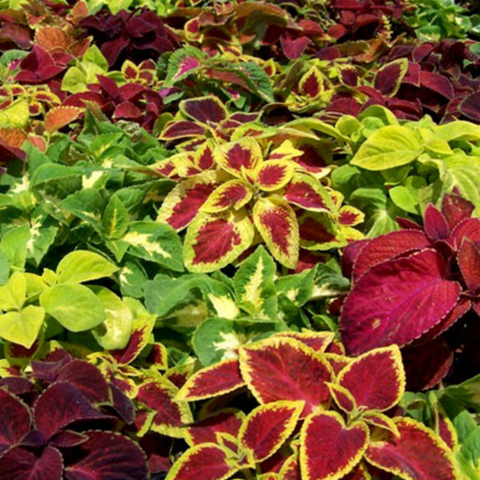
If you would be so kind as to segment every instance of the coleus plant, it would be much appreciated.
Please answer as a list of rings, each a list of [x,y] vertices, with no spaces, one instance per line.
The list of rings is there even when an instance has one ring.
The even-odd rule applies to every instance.
[[[449,194],[444,197],[441,211],[431,204],[426,208],[423,227],[407,219],[398,219],[403,230],[383,235],[374,239],[352,244],[345,250],[343,258],[345,271],[351,275],[353,286],[342,307],[339,325],[343,342],[351,354],[362,354],[370,349],[392,344],[404,346],[416,341],[426,353],[439,336],[448,332],[469,310],[479,314],[480,218],[471,217],[474,206],[457,194]],[[451,363],[450,359],[435,378],[434,385],[447,373]]]
[[[115,385],[108,383],[97,368],[88,362],[76,359],[57,346],[52,345],[44,360],[32,362],[31,372],[27,377],[12,376],[1,379],[0,398],[4,407],[0,415],[0,472],[5,480],[15,480],[31,478],[47,478],[51,480],[74,480],[90,478],[101,480],[115,479],[130,480],[141,480],[150,478],[145,453],[126,433],[125,427],[133,424],[135,417],[135,406]]]
[[[241,471],[249,478],[320,480],[336,479],[391,478],[395,476],[407,480],[459,479],[447,432],[442,437],[414,419],[395,414],[395,407],[404,393],[405,376],[398,347],[392,346],[373,350],[356,358],[345,357],[339,344],[332,343],[333,335],[329,333],[290,332],[279,334],[239,349],[237,358],[224,361],[199,371],[189,378],[178,394],[178,398],[192,402],[213,399],[204,404],[197,422],[187,427],[186,439],[190,447],[175,463],[167,476],[167,480],[189,480],[201,473],[203,480],[224,480]],[[260,404],[247,414],[229,407],[229,399],[237,397],[244,389]]]
[[[363,221],[361,212],[349,206],[341,207],[342,197],[324,185],[299,163],[303,152],[296,149],[290,141],[285,141],[276,148],[263,145],[253,137],[246,137],[221,145],[206,142],[194,152],[187,152],[171,157],[153,168],[170,176],[178,175],[184,178],[166,197],[159,211],[157,221],[168,223],[178,231],[188,227],[184,245],[184,261],[189,270],[207,272],[222,268],[232,262],[254,242],[257,231],[272,254],[281,264],[291,269],[296,268],[300,246],[311,250],[326,249],[344,244],[349,240],[362,235],[351,227]],[[184,108],[202,105],[205,101],[186,101]]]

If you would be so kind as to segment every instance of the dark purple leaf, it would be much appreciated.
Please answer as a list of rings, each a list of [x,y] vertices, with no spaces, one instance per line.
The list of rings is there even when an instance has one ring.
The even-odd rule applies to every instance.
[[[20,447],[16,447],[7,452],[4,456],[0,458],[0,470],[2,480],[62,480],[63,463],[61,453],[53,447],[48,447],[40,453],[35,454],[28,450]]]

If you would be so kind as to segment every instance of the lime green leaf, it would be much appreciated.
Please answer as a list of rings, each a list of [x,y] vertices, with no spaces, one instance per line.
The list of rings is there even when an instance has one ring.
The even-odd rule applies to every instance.
[[[27,225],[24,225],[14,228],[5,233],[0,243],[0,250],[6,257],[10,266],[19,269],[23,269],[26,261],[28,243],[30,239],[30,230]]]
[[[405,127],[397,126],[386,126],[372,133],[360,148],[350,164],[356,166],[373,171],[383,170],[411,163],[422,153],[422,146],[414,132]]]
[[[37,338],[44,322],[45,310],[41,307],[31,305],[20,311],[13,311],[0,315],[0,337],[10,342],[22,345],[27,349],[31,347]]]
[[[105,321],[96,328],[91,331],[93,335],[101,347],[108,350],[125,348],[128,343],[132,331],[133,319],[131,311],[125,303],[116,295],[107,288],[95,286],[91,288],[103,305],[105,312]]]
[[[113,240],[118,239],[124,235],[128,229],[129,217],[128,211],[121,201],[117,196],[113,196],[109,202],[104,213],[102,223],[105,237]]]
[[[90,289],[85,286],[76,284],[61,284],[52,287],[44,291],[40,297],[40,303],[47,313],[53,317],[63,326],[68,330],[75,332],[79,332],[91,329],[102,323],[105,319],[105,311],[101,301]]]
[[[116,266],[100,255],[92,252],[79,250],[70,253],[63,258],[58,265],[57,269],[58,283],[81,283],[101,278],[110,276],[118,270]]]

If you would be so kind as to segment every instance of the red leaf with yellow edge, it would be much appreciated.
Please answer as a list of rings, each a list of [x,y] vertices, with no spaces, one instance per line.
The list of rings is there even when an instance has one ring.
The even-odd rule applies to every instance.
[[[328,192],[320,183],[317,179],[306,174],[300,173],[295,173],[292,180],[285,191],[284,197],[288,202],[298,206],[305,210],[323,212],[330,212],[334,210],[335,206]]]
[[[213,192],[201,208],[201,211],[209,213],[217,213],[232,208],[238,210],[251,200],[253,192],[247,183],[241,180],[233,179],[222,184],[217,188]]]
[[[188,424],[192,422],[192,417],[189,406],[186,402],[177,400],[176,397],[178,390],[172,383],[160,377],[154,381],[142,385],[139,389],[137,397],[137,401],[141,402],[156,413],[151,425],[152,430],[165,435],[178,438],[183,438],[185,433],[184,425]]]
[[[56,107],[50,110],[45,116],[44,122],[46,131],[49,133],[52,133],[64,127],[78,118],[82,114],[82,109],[75,107]]]
[[[213,443],[207,443],[192,447],[183,454],[172,467],[165,480],[225,480],[235,473],[239,469],[236,465],[229,457],[229,451]]]
[[[330,250],[333,248],[340,248],[348,243],[329,214],[317,212],[304,212],[299,218],[299,228],[300,244],[303,248],[311,250]]]
[[[204,134],[204,127],[201,126],[192,121],[182,120],[178,121],[174,121],[167,123],[161,134],[159,138],[163,140],[173,140],[181,138],[194,137],[200,136]]]
[[[184,249],[184,259],[187,269],[193,272],[210,272],[224,267],[232,262],[251,245],[254,237],[254,229],[244,209],[237,212],[229,211],[219,215],[199,214],[189,227],[185,238]]]
[[[442,412],[438,412],[436,420],[436,432],[440,437],[452,451],[456,452],[459,448],[458,434],[451,420]]]
[[[364,466],[362,462],[361,464],[354,468],[354,470],[341,479],[343,480],[372,480],[372,477],[365,466]]]
[[[207,172],[182,181],[172,190],[168,194],[163,202],[158,214],[157,222],[166,222],[178,231],[188,226],[196,216],[202,206],[219,185],[217,177],[214,172]]]
[[[134,313],[131,336],[127,345],[124,349],[118,350],[111,350],[110,353],[120,365],[127,365],[134,361],[146,346],[153,329],[156,317],[155,315],[150,314],[142,307],[136,303],[130,301],[129,307]]]
[[[245,418],[245,414],[241,411],[233,409],[226,409],[217,412],[203,419],[188,427],[185,436],[186,440],[191,446],[204,443],[217,443],[217,433],[227,433],[235,437],[237,437],[243,422]]]
[[[364,213],[352,206],[347,205],[342,207],[339,211],[338,216],[338,220],[341,225],[348,226],[355,226],[359,224],[363,223],[365,217]]]
[[[338,407],[346,413],[350,413],[356,411],[357,409],[356,401],[350,392],[345,388],[339,385],[330,383],[326,385],[328,385],[330,392]]]
[[[369,463],[378,468],[396,475],[405,480],[455,480],[459,478],[452,453],[441,439],[432,431],[420,423],[412,419],[399,417],[394,420],[399,432],[399,437],[389,436],[377,441],[372,441],[366,451],[365,458]]]
[[[333,370],[336,376],[353,360],[351,358],[344,355],[339,354],[335,353],[329,353],[328,351],[324,355],[325,359],[327,359]]]
[[[201,123],[208,125],[214,125],[219,123],[227,118],[228,114],[222,102],[213,96],[202,97],[185,100],[179,103],[179,107],[180,111],[187,116]]]
[[[362,458],[367,447],[369,436],[368,426],[361,422],[353,422],[347,428],[341,415],[335,412],[323,412],[317,414],[313,414],[306,419],[301,432],[300,462],[302,475],[302,480],[337,480],[342,478],[353,470]]]
[[[292,178],[294,171],[294,163],[288,160],[270,160],[262,163],[256,174],[255,183],[262,191],[273,191],[284,187]]]
[[[265,460],[275,453],[292,434],[296,426],[305,404],[303,401],[296,402],[280,401],[259,406],[250,413],[245,420],[240,430],[239,435],[240,444],[250,461],[252,465]]]
[[[297,219],[294,211],[286,201],[276,197],[272,196],[267,198],[261,198],[254,204],[253,215],[254,223],[275,259],[288,268],[293,269],[297,266],[299,252],[299,229]]]
[[[298,452],[289,457],[286,461],[282,467],[280,471],[280,476],[279,474],[281,480],[301,480],[301,475],[299,459]]]
[[[324,89],[324,81],[322,73],[315,67],[313,67],[300,79],[299,86],[299,90],[300,94],[310,98],[310,99],[314,99],[318,97],[323,93]]]
[[[214,158],[214,146],[213,141],[209,140],[205,142],[196,150],[193,158],[196,166],[199,171],[204,171],[209,169],[213,167],[215,163]]]
[[[372,411],[368,413],[368,411],[362,414],[361,419],[363,421],[370,426],[390,431],[392,433],[396,436],[398,436],[399,432],[394,420],[381,413]]]
[[[333,372],[329,364],[313,350],[296,340],[288,338],[271,338],[257,343],[251,346],[239,348],[240,367],[243,377],[256,399],[263,404],[283,400],[297,401],[302,400],[306,401],[303,416],[307,415],[329,400],[330,394],[326,383],[333,380]]]
[[[399,402],[405,391],[405,375],[400,350],[395,344],[389,347],[377,349],[362,355],[354,360],[339,373],[337,381],[339,385],[347,389],[353,396],[359,409],[385,411],[391,408]]]
[[[252,174],[261,165],[262,159],[262,152],[257,141],[250,137],[246,137],[236,141],[222,145],[215,150],[214,155],[216,162],[221,168],[235,176],[241,177],[248,173]]]
[[[286,338],[292,338],[301,342],[307,346],[318,352],[324,352],[333,340],[334,338],[334,332],[316,332],[310,331],[298,332],[290,331],[288,332],[280,332],[274,335],[275,337]]]
[[[245,382],[240,373],[239,364],[238,359],[229,359],[203,369],[199,371],[189,378],[176,397],[181,400],[192,401],[201,400],[221,395],[231,392],[243,386]]]

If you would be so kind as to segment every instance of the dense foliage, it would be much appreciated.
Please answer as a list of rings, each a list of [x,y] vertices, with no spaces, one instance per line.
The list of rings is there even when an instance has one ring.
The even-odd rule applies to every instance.
[[[480,11],[476,2],[445,0],[291,0],[282,2],[186,0],[0,0],[0,479],[14,480],[480,480],[480,353]]]

